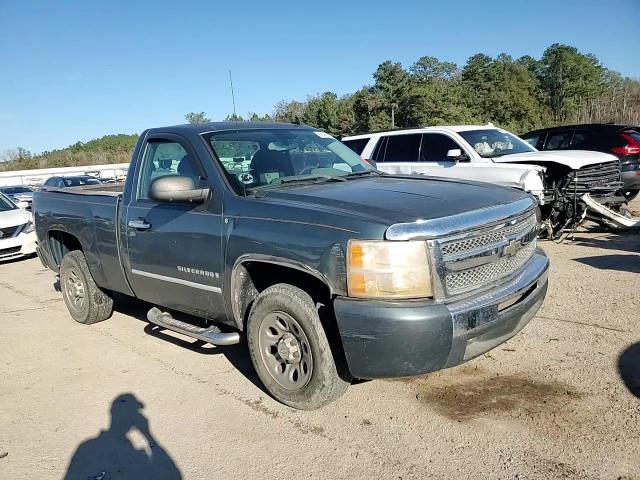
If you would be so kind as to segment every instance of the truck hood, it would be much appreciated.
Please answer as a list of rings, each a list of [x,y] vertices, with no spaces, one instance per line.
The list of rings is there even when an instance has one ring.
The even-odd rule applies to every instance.
[[[600,152],[579,150],[564,150],[562,151],[541,151],[513,154],[503,156],[491,159],[497,163],[519,163],[523,164],[530,163],[538,164],[553,163],[564,165],[574,170],[577,170],[586,166],[611,161],[618,161],[617,157],[612,155]]]
[[[321,210],[332,213],[363,217],[378,222],[382,221],[389,224],[448,217],[462,213],[514,202],[528,196],[519,190],[482,183],[457,181],[449,179],[420,176],[385,176],[376,177],[363,177],[340,182],[331,182],[284,187],[279,190],[268,190],[264,196],[266,201],[307,208],[311,211]]]

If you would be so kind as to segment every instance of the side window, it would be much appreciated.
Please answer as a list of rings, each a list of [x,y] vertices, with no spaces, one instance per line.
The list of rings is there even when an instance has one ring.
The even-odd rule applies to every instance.
[[[166,176],[179,175],[192,177],[196,186],[201,185],[201,177],[200,170],[196,162],[181,144],[175,141],[169,140],[154,140],[148,142],[145,151],[140,178],[139,178],[137,199],[149,199],[149,192],[152,182],[158,178]]]
[[[536,134],[534,134],[526,135],[522,136],[521,138],[530,145],[535,148],[537,148],[538,143],[542,134],[540,133]]]
[[[377,163],[384,162],[384,154],[388,137],[379,137],[379,138],[373,151],[371,157],[371,159],[377,162]]]
[[[594,136],[592,132],[587,130],[576,130],[574,133],[570,144],[571,148],[578,149],[585,147],[592,146],[592,141]]]
[[[447,152],[452,149],[460,149],[463,154],[464,151],[458,143],[447,135],[436,133],[427,133],[423,135],[420,161],[435,162],[447,161]]]
[[[369,141],[369,138],[363,138],[361,139],[347,140],[342,142],[346,145],[352,150],[359,155],[362,154],[363,151],[365,147]]]
[[[385,162],[414,162],[418,161],[421,138],[421,134],[405,134],[403,135],[393,135],[388,137],[385,155]]]
[[[545,147],[545,150],[556,150],[569,149],[573,131],[561,131],[549,133]]]

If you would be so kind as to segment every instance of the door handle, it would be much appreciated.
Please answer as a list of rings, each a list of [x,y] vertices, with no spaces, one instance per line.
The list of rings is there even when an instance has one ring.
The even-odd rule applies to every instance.
[[[142,219],[137,219],[139,220],[132,220],[128,222],[128,227],[133,228],[140,230],[146,230],[151,228],[151,224],[150,224],[146,222]]]

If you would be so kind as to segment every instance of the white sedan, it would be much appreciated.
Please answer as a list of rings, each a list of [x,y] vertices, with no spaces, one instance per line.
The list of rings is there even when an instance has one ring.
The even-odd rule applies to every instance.
[[[35,254],[36,250],[36,236],[31,212],[19,208],[8,198],[4,195],[0,193],[0,261],[18,258]]]

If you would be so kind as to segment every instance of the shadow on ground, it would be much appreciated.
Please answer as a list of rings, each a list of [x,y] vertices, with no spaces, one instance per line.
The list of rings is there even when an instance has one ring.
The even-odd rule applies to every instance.
[[[603,270],[608,270],[621,271],[635,273],[640,273],[640,255],[620,254],[618,255],[610,255],[576,258],[575,261],[596,268]]]
[[[611,250],[615,250],[623,252],[640,253],[640,230],[631,231],[616,233],[610,231],[602,232],[606,234],[597,237],[584,235],[582,231],[575,234],[575,240],[567,243],[582,246]],[[596,233],[599,231],[590,229],[587,233]]]
[[[182,479],[182,474],[172,458],[153,435],[147,417],[143,414],[144,404],[131,393],[124,393],[113,399],[110,410],[111,418],[109,429],[101,431],[97,436],[81,443],[71,458],[64,480],[156,479],[177,480]]]
[[[636,397],[640,398],[640,343],[635,343],[622,352],[618,359],[618,369],[620,376],[628,390]]]
[[[202,355],[224,355],[231,364],[252,383],[265,393],[267,393],[254,370],[246,343],[242,341],[238,345],[222,346],[215,346],[199,340],[185,337],[148,322],[147,313],[154,305],[129,297],[117,294],[114,298],[114,310],[142,321],[147,324],[144,328],[144,332],[152,336],[180,347]],[[203,320],[199,318],[171,311],[175,318],[197,325],[201,325]],[[224,329],[224,325],[220,325],[220,329]]]

